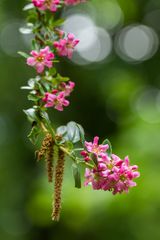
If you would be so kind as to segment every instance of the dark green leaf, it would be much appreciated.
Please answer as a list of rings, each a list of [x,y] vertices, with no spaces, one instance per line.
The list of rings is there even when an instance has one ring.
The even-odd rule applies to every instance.
[[[57,74],[56,80],[59,82],[64,82],[69,81],[69,78],[67,77],[63,77],[59,74]]]
[[[46,127],[52,135],[53,137],[55,134],[53,129],[48,115],[47,112],[43,111],[41,111],[40,114],[41,118],[42,116],[43,122],[44,123]]]
[[[34,38],[32,41],[32,48],[36,50],[39,50],[39,47],[36,41],[35,40]]]
[[[50,85],[46,82],[43,82],[43,85],[47,92],[49,92],[51,89]]]
[[[28,96],[28,100],[33,101],[37,101],[41,98],[40,97],[34,94],[29,94]]]
[[[77,124],[78,130],[79,128],[80,139],[83,145],[84,145],[85,139],[85,135],[83,127],[79,124]]]
[[[64,19],[60,19],[56,21],[55,20],[52,24],[51,22],[52,26],[53,27],[57,27],[63,24],[65,20]]]
[[[73,163],[72,165],[72,169],[75,182],[75,187],[77,188],[81,188],[81,177],[79,167],[78,168],[77,164]]]
[[[33,126],[32,130],[31,131],[28,136],[28,137],[30,140],[34,145],[37,143],[39,134],[40,134],[40,128],[36,126]]]
[[[56,68],[50,68],[49,71],[50,75],[54,76],[55,75],[57,71],[56,72]]]
[[[35,89],[39,91],[42,96],[43,94],[44,96],[45,92],[42,86],[39,82],[36,82],[35,85]]]

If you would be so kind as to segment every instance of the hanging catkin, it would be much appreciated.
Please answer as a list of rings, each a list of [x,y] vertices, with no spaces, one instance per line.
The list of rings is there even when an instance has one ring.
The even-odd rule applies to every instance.
[[[46,165],[48,177],[48,182],[52,182],[53,181],[54,165],[54,158],[53,160],[54,152],[54,141],[52,137],[52,135],[50,135],[50,139],[47,140],[49,140],[47,150],[45,156]]]
[[[53,158],[54,154],[54,145],[55,143],[51,134],[49,133],[47,133],[42,142],[41,148],[40,149],[37,153],[37,158],[39,162],[43,157],[45,159],[46,163],[47,172],[48,176],[48,181],[51,182],[53,181],[53,174],[54,168],[53,164],[54,160]]]
[[[58,158],[56,168],[55,175],[55,179],[54,194],[53,211],[52,216],[52,220],[59,221],[61,209],[61,197],[62,187],[64,171],[65,157],[65,156],[64,152],[60,149],[59,148]]]

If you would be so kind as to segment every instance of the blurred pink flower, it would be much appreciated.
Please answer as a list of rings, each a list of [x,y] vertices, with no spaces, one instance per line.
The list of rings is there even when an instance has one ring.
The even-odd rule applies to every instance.
[[[67,82],[69,83],[62,82],[60,85],[60,89],[64,92],[65,96],[69,96],[73,90],[75,86],[75,83],[71,81]]]
[[[63,2],[67,5],[76,5],[80,3],[86,2],[86,0],[66,0]]]
[[[55,12],[57,11],[58,7],[60,4],[60,0],[32,0],[32,4],[33,3],[35,7],[39,8],[41,10],[45,10],[49,9],[50,11]]]
[[[67,36],[67,38],[61,39],[59,41],[55,41],[53,44],[57,51],[58,55],[63,56],[65,56],[69,58],[70,59],[72,58],[73,52],[73,51],[75,47],[79,42],[79,40],[75,38],[74,34],[69,33]]]
[[[44,70],[45,66],[49,68],[51,68],[53,65],[52,60],[54,59],[54,55],[50,50],[48,46],[46,47],[45,48],[40,50],[39,52],[35,51],[31,51],[31,53],[29,53],[33,56],[32,57],[28,57],[27,60],[27,64],[31,66],[35,67],[38,73],[42,73]]]

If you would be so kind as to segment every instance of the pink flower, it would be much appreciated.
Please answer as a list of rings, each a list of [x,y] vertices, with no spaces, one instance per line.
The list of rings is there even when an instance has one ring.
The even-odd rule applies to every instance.
[[[63,92],[59,92],[58,94],[54,94],[58,92],[57,91],[55,92],[54,90],[53,93],[45,93],[45,97],[42,99],[45,103],[46,101],[45,107],[50,108],[48,107],[53,107],[59,111],[63,111],[63,107],[66,106],[70,105],[69,104],[69,101],[65,99],[65,93]]]
[[[44,70],[45,66],[49,68],[51,68],[53,65],[52,60],[54,59],[54,55],[50,50],[48,46],[46,47],[45,48],[40,50],[40,52],[35,51],[31,51],[31,53],[29,53],[33,56],[28,58],[27,59],[27,64],[31,66],[35,67],[38,73],[42,73]]]
[[[56,12],[58,8],[60,5],[60,0],[32,0],[32,4],[33,3],[35,7],[39,8],[41,10],[46,10],[48,9],[53,12]]]
[[[55,29],[55,33],[57,34],[59,38],[64,38],[65,34],[65,32],[63,30],[59,29]]]
[[[70,59],[72,58],[73,52],[73,51],[75,47],[79,42],[79,40],[74,38],[76,37],[72,34],[70,32],[67,36],[67,38],[61,39],[59,41],[55,41],[53,44],[57,51],[58,55],[63,56],[65,56],[69,58]]]
[[[64,92],[65,96],[69,96],[73,90],[75,86],[75,83],[71,81],[70,80],[67,84],[64,82],[63,81],[60,85],[60,89]]]
[[[99,155],[105,152],[106,152],[106,151],[109,147],[109,145],[108,144],[102,145],[104,144],[98,145],[99,137],[95,136],[97,137],[94,137],[93,143],[91,142],[86,142],[85,140],[85,146],[88,152],[93,153],[97,155]]]
[[[86,0],[66,0],[63,2],[67,5],[76,5],[80,3],[86,2]]]
[[[112,154],[111,158],[107,157],[109,161],[105,161],[104,162],[102,158],[97,158],[98,164],[98,166],[93,168],[94,169],[86,169],[85,176],[85,181],[84,185],[87,186],[87,185],[91,185],[94,190],[98,190],[100,189],[106,191],[112,191],[113,194],[128,192],[130,188],[135,187],[136,183],[132,180],[139,177],[141,173],[137,172],[138,166],[134,165],[135,166],[130,166],[129,160],[128,157],[124,157],[126,159],[122,160],[117,156]],[[84,152],[83,155],[85,155]]]
[[[41,8],[43,5],[45,1],[46,0],[32,0],[32,4],[33,3],[35,7]]]

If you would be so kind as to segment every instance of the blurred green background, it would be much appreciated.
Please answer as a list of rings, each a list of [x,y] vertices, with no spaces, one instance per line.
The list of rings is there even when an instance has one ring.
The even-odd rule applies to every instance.
[[[83,43],[79,52],[74,55],[73,62],[65,61],[61,62],[60,71],[65,76],[69,76],[76,84],[76,89],[70,99],[72,104],[62,113],[51,110],[51,116],[57,126],[72,120],[82,124],[87,133],[88,139],[92,139],[94,135],[99,135],[102,141],[105,137],[110,138],[115,153],[122,157],[129,155],[131,162],[138,165],[142,176],[137,181],[138,187],[131,190],[129,194],[113,196],[108,192],[93,191],[90,187],[79,190],[75,189],[69,160],[67,161],[63,193],[63,204],[61,220],[58,224],[51,221],[51,210],[53,190],[53,184],[48,184],[43,161],[37,164],[34,158],[34,149],[26,137],[30,127],[22,111],[32,105],[26,99],[27,92],[20,90],[21,86],[27,82],[28,78],[34,76],[35,71],[25,65],[24,60],[17,55],[18,50],[30,51],[30,35],[21,36],[19,28],[23,26],[26,14],[21,11],[27,1],[1,0],[0,5],[0,102],[0,239],[7,240],[17,240],[88,239],[98,240],[103,239],[144,240],[160,240],[160,195],[159,191],[160,173],[160,56],[159,48],[160,28],[160,0],[93,0],[89,3],[64,10],[64,16],[69,17],[74,14],[86,19],[86,30],[80,33]],[[97,31],[87,25],[89,21],[99,27]],[[75,18],[72,25],[77,29]],[[82,31],[84,25],[79,26]],[[95,38],[93,41],[92,33]]]

